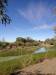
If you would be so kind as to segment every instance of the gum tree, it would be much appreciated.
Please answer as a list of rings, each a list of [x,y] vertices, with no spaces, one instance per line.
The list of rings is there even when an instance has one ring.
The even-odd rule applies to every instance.
[[[7,14],[6,12],[6,8],[8,4],[8,0],[0,0],[0,23],[5,24],[5,25],[10,23],[11,19],[10,18]]]
[[[56,25],[55,27],[54,25],[53,30],[55,34],[55,40],[56,38]]]

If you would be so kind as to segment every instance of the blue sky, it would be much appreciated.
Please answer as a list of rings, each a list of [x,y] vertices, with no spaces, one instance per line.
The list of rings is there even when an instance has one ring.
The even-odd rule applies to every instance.
[[[52,29],[54,25],[55,27],[56,23],[56,12],[53,11],[56,9],[56,0],[8,0],[7,14],[11,17],[12,21],[11,24],[10,24],[5,27],[4,25],[0,24],[0,40],[3,38],[5,38],[5,40],[10,42],[15,41],[17,37],[30,37],[37,40],[45,40],[47,38],[52,38],[54,35],[54,33]]]

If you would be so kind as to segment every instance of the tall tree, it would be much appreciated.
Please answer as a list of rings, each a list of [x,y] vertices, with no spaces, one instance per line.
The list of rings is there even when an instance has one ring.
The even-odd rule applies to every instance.
[[[56,24],[54,27],[53,25],[53,30],[55,34],[55,40],[56,38]],[[56,7],[54,7],[53,10],[52,10],[54,15],[56,16]]]
[[[54,10],[53,11],[54,15],[56,15],[56,7],[52,9]]]
[[[55,40],[56,38],[56,26],[53,27],[53,28],[55,35]]]
[[[11,19],[10,18],[6,13],[6,8],[8,4],[7,5],[8,1],[9,0],[0,0],[0,21],[2,24],[6,24],[5,25],[10,23]]]

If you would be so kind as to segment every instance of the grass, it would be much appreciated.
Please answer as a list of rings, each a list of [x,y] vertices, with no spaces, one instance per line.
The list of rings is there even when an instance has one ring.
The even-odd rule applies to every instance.
[[[42,54],[38,54],[30,55],[23,55],[19,57],[8,61],[0,62],[0,75],[8,75],[13,72],[17,70],[19,70],[27,66],[34,64],[39,60],[42,58],[45,58],[45,55],[47,54],[43,53]],[[47,55],[48,58],[56,57],[56,52],[48,52]],[[54,53],[55,53],[55,54],[54,55]]]
[[[15,49],[11,49],[2,51],[0,51],[0,57],[12,56],[16,56],[21,55],[30,54],[39,47],[35,46],[31,46],[29,47],[19,47]]]
[[[31,55],[25,55],[21,56],[19,59],[19,57],[12,60],[1,62],[0,63],[0,75],[8,75],[18,69],[24,68],[25,67],[31,64],[32,60],[32,59]]]
[[[0,75],[10,75],[10,73],[11,73],[17,70],[19,70],[27,66],[37,63],[37,61],[39,61],[40,59],[42,59],[42,58],[53,58],[53,57],[56,57],[56,48],[54,47],[52,48],[52,50],[49,50],[47,53],[39,53],[39,54],[26,54],[26,55],[15,56],[16,58],[12,59],[12,60],[8,60],[8,61],[2,61],[0,62]],[[10,57],[3,57],[3,58],[0,58],[0,60],[5,60],[5,59],[9,59]],[[50,48],[51,49],[51,48]],[[7,56],[7,55],[6,55]]]
[[[47,57],[49,58],[56,57],[56,45],[50,48],[48,48]]]

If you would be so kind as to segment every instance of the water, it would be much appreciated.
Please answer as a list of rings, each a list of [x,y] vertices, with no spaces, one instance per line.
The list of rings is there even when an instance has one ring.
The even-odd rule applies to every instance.
[[[4,57],[0,57],[0,62],[9,61],[15,59],[17,59],[23,56],[23,55],[19,56],[12,56]],[[35,53],[32,54],[42,53],[47,52],[46,48],[42,47],[44,48],[40,48],[33,52]]]
[[[42,47],[44,48],[40,48],[35,51],[34,50],[34,54],[41,53],[47,52],[46,48]]]

